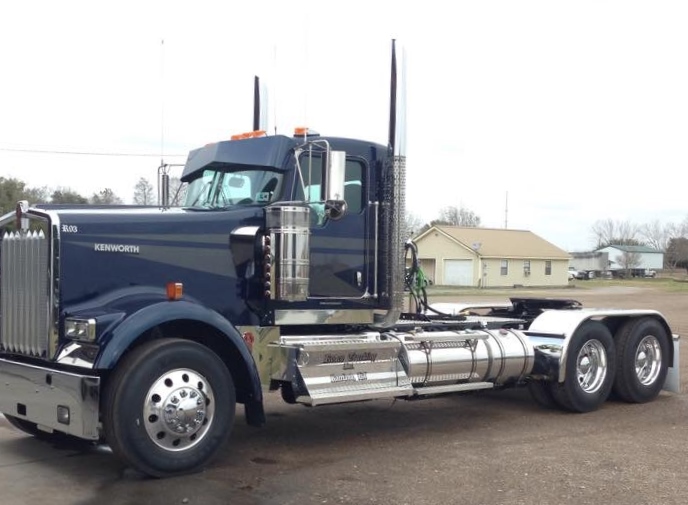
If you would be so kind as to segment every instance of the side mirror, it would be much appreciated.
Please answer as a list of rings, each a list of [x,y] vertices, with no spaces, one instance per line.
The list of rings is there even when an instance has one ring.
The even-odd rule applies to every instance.
[[[346,212],[346,203],[344,198],[345,180],[346,152],[342,151],[330,151],[328,157],[326,173],[326,182],[324,190],[324,197],[327,216],[331,219],[336,220],[342,217]]]
[[[345,171],[346,159],[346,153],[343,151],[330,151],[328,157],[326,186],[324,198],[325,201],[336,200],[344,200]]]

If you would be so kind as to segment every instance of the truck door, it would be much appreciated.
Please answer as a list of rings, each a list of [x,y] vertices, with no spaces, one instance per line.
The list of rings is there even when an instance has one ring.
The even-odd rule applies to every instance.
[[[355,157],[347,157],[345,171],[345,199],[347,203],[347,211],[344,216],[337,220],[329,219],[325,214],[324,203],[319,201],[323,173],[322,158],[313,156],[310,167],[305,168],[306,162],[302,163],[304,179],[302,185],[297,176],[296,200],[304,200],[304,188],[311,201],[310,258],[310,276],[309,291],[311,297],[344,298],[360,298],[368,291],[369,271],[367,259],[367,165],[364,159]]]

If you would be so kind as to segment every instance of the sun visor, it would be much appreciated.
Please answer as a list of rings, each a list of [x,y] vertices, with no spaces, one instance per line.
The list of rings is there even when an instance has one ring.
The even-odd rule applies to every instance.
[[[205,146],[190,152],[182,174],[182,180],[187,181],[195,174],[205,169],[214,168],[223,165],[233,165],[240,169],[244,167],[263,167],[283,170],[285,157],[292,151],[296,144],[293,138],[280,135],[275,136],[252,138],[230,141],[223,141]]]

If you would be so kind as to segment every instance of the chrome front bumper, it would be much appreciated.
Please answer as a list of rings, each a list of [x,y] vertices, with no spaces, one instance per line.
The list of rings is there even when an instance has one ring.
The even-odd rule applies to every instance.
[[[11,361],[0,358],[0,412],[35,423],[41,427],[55,430],[86,439],[95,440],[99,438],[98,422],[99,416],[100,378],[96,376],[79,375]],[[59,410],[63,415],[58,419]],[[70,413],[66,419],[65,412]]]

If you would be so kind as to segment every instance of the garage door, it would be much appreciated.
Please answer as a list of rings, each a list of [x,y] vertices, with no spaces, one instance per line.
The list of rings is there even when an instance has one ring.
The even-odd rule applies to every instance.
[[[434,284],[435,282],[435,259],[422,259],[422,257],[419,261],[421,269],[422,269],[425,276],[428,279]]]
[[[450,285],[469,286],[473,285],[473,260],[444,260],[444,285]]]

